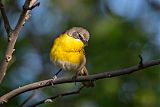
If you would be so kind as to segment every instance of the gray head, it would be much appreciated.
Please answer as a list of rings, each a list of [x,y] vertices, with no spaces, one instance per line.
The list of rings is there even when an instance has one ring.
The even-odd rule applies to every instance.
[[[77,39],[81,40],[84,44],[85,46],[88,45],[88,41],[90,37],[90,36],[89,32],[85,29],[81,27],[74,27],[66,31],[67,34],[72,37],[76,39]]]

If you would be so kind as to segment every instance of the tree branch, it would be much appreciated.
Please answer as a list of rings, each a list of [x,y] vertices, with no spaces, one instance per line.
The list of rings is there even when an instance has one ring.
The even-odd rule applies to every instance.
[[[15,50],[14,47],[19,34],[26,20],[28,20],[29,16],[29,11],[31,10],[24,9],[23,7],[23,9],[20,16],[16,26],[14,30],[13,31],[9,33],[8,38],[9,36],[8,42],[7,49],[6,51],[0,67],[0,83],[1,83],[6,73],[7,68],[9,63],[12,58],[12,54]],[[25,9],[26,8],[30,8],[35,5],[35,3],[38,1],[36,0],[26,0],[24,4]],[[4,26],[8,26],[9,24],[9,23],[6,19],[7,16],[5,14],[3,6],[1,6],[1,10],[2,15],[5,15],[4,25],[5,23],[6,25]]]
[[[33,90],[44,87],[52,85],[67,83],[78,82],[90,81],[94,81],[99,79],[115,77],[118,76],[132,73],[136,71],[138,71],[152,66],[159,65],[160,63],[160,59],[156,60],[154,60],[144,63],[140,66],[139,65],[139,64],[134,66],[118,70],[116,70],[108,72],[104,72],[96,74],[85,76],[78,76],[76,79],[76,80],[71,77],[63,77],[55,79],[50,79],[37,82],[33,83],[23,86],[11,91],[8,93],[0,97],[0,104],[7,103],[8,100],[22,93]]]
[[[49,97],[43,100],[31,105],[27,106],[28,107],[35,107],[41,104],[45,103],[49,103],[53,102],[53,100],[59,97],[61,97],[75,94],[79,94],[80,92],[84,87],[85,86],[81,86],[81,87],[74,91],[64,93],[58,94],[54,96]]]
[[[6,14],[4,6],[2,2],[2,0],[0,0],[0,9],[3,20],[5,29],[8,35],[8,37],[11,30],[12,30],[10,25],[9,22],[8,18]]]

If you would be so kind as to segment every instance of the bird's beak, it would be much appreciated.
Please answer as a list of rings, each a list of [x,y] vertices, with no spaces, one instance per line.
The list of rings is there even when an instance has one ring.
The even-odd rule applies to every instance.
[[[84,41],[85,46],[88,46],[88,40],[84,40],[83,43]]]

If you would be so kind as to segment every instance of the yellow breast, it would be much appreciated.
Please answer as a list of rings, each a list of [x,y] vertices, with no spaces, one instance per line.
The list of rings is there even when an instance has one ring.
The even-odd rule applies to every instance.
[[[83,60],[85,56],[84,55],[84,45],[82,41],[78,39],[75,39],[71,37],[66,34],[63,34],[61,35],[55,39],[55,40],[52,47],[50,52],[50,56],[53,61],[64,61],[75,64],[79,64],[82,63]]]

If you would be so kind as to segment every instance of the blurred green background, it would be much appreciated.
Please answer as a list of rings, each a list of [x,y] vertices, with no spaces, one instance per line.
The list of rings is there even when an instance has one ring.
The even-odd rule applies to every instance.
[[[30,19],[27,21],[20,34],[15,47],[16,51],[14,52],[13,59],[10,64],[6,75],[3,82],[0,86],[0,96],[20,86],[45,79],[51,78],[58,69],[54,67],[49,58],[49,52],[54,38],[66,30],[74,26],[81,26],[89,30],[91,36],[88,47],[86,47],[87,65],[90,74],[92,74],[124,68],[138,64],[139,60],[138,55],[141,54],[143,58],[144,62],[160,58],[160,4],[159,0],[39,0],[42,4],[32,11]],[[52,103],[44,104],[38,107],[118,107],[160,107],[160,66],[155,66],[132,74],[106,79],[96,81],[96,87],[82,90],[81,94],[58,98]],[[51,87],[47,87],[36,90],[36,94],[28,104],[36,102],[55,94],[75,90],[80,86],[74,84],[64,84],[55,86],[55,88]],[[12,28],[16,25],[24,0],[3,0]],[[2,60],[7,44],[6,34],[1,17],[0,22],[0,60]],[[2,107],[16,107],[22,103],[32,92],[28,92],[11,99],[6,105],[2,105]],[[73,76],[70,74],[65,74],[64,72],[59,75],[62,76]]]

